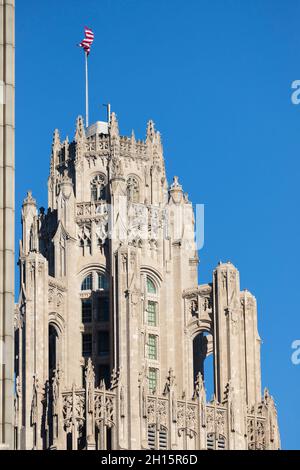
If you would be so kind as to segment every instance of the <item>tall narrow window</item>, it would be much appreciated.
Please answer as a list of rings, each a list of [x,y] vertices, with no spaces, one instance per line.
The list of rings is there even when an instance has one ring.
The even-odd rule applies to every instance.
[[[159,449],[162,450],[166,450],[167,448],[167,432],[165,428],[161,428],[159,431]]]
[[[157,303],[152,301],[148,301],[148,305],[147,309],[148,315],[148,325],[151,326],[156,326],[157,324]]]
[[[157,358],[157,337],[154,335],[149,335],[148,340],[148,358],[151,359],[156,360]]]
[[[106,179],[104,175],[102,174],[97,174],[93,179],[91,183],[91,200],[93,201],[97,201],[103,199],[105,199],[106,195],[106,190],[105,192],[106,184]]]
[[[104,356],[108,356],[109,354],[109,332],[107,331],[99,331],[98,334],[98,355],[102,357]]]
[[[108,288],[108,283],[107,276],[102,273],[98,273],[98,289],[107,290]]]
[[[88,299],[82,299],[82,322],[84,323],[88,323],[92,322],[92,302],[90,298]]]
[[[156,287],[154,283],[150,277],[147,277],[147,292],[151,294],[156,294]]]
[[[101,322],[105,322],[109,321],[109,299],[106,297],[98,297],[97,302],[97,321]]]
[[[88,274],[90,275],[86,276],[82,283],[81,288],[81,290],[92,290],[92,274]]]
[[[127,181],[127,195],[128,201],[135,203],[138,203],[139,201],[139,184],[137,178],[136,178],[133,176],[129,176],[128,180]]]
[[[148,428],[148,445],[149,449],[154,450],[155,450],[156,444],[156,429],[155,425],[149,425]]]
[[[148,387],[151,392],[155,391],[157,388],[157,369],[153,368],[149,368],[148,379]]]
[[[54,369],[56,369],[57,365],[57,355],[58,337],[58,333],[56,327],[51,324],[49,324],[49,341],[48,345],[49,369],[49,376],[51,375]]]
[[[82,337],[82,356],[85,357],[90,357],[92,354],[92,334],[83,334]]]

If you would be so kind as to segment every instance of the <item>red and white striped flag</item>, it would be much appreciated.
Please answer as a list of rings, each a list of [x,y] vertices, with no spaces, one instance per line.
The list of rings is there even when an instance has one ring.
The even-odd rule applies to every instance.
[[[81,43],[77,45],[80,45],[78,46],[83,48],[87,55],[89,55],[92,43],[93,43],[94,39],[94,34],[92,30],[90,28],[86,27],[85,28],[85,37],[81,42]]]

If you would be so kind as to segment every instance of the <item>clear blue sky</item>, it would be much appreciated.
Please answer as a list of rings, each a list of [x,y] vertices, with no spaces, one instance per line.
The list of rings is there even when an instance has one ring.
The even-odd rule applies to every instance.
[[[205,204],[205,246],[200,252],[200,282],[209,282],[218,260],[230,260],[241,270],[241,287],[250,289],[257,297],[259,309],[259,328],[262,339],[262,362],[263,384],[269,387],[277,402],[283,448],[300,448],[299,426],[300,416],[299,393],[300,365],[296,366],[291,363],[291,342],[300,338],[299,272],[300,258],[299,242],[300,238],[299,210],[300,192],[300,106],[291,105],[291,81],[300,79],[300,3],[296,0],[36,0],[16,0],[16,239],[20,238],[20,208],[26,189],[31,188],[40,206],[47,206],[47,181],[52,132],[56,127],[73,139],[76,115],[84,113],[84,72],[82,51],[75,46],[82,38],[84,24],[93,28],[96,36],[90,59],[90,121],[102,120],[105,115],[101,103],[110,102],[119,119],[121,132],[126,135],[134,128],[138,138],[144,137],[147,119],[152,118],[163,137],[168,179],[177,174],[193,202]]]

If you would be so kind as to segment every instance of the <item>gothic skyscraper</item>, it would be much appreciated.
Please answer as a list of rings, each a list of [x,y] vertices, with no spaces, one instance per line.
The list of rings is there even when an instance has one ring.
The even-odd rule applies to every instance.
[[[229,262],[218,264],[207,284],[198,286],[198,257],[194,234],[194,210],[177,177],[169,186],[166,176],[161,138],[152,121],[148,123],[145,142],[120,135],[116,115],[112,113],[110,123],[98,122],[85,129],[82,118],[78,117],[74,141],[61,140],[58,130],[54,131],[48,186],[48,210],[37,210],[36,202],[29,191],[22,208],[23,237],[20,246],[20,295],[16,311],[16,377],[15,428],[16,448],[43,449],[278,449],[280,445],[277,417],[274,401],[266,389],[261,397],[260,339],[258,334],[256,299],[248,290],[240,291],[239,271]],[[214,362],[214,395],[206,398],[205,381],[205,360],[211,354]]]

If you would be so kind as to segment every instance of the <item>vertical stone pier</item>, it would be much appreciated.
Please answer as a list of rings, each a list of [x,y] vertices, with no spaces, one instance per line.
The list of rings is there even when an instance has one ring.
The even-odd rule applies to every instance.
[[[15,29],[14,24],[15,0],[0,0],[0,448],[13,448],[13,352],[14,348],[13,335],[14,309],[14,164],[14,137],[15,129],[14,106],[15,84],[14,55],[15,45]]]

